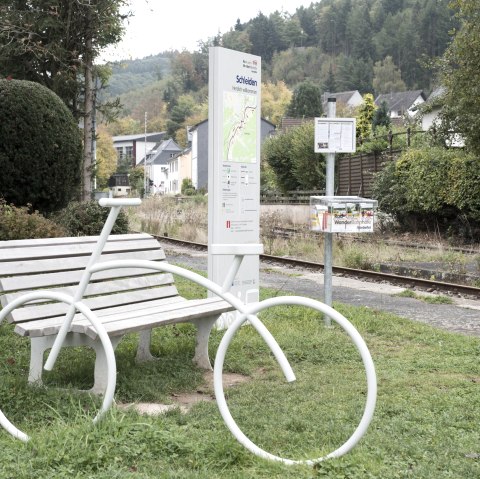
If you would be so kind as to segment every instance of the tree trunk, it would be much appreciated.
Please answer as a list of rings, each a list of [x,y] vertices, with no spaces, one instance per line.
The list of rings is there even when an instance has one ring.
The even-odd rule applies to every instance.
[[[94,105],[93,76],[93,68],[92,39],[90,34],[86,40],[85,71],[85,94],[84,117],[84,141],[83,172],[82,201],[89,201],[92,197],[92,179],[94,163],[93,152],[93,111]]]

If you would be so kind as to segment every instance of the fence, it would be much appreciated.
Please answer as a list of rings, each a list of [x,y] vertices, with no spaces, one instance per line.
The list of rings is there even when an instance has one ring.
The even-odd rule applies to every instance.
[[[388,135],[376,138],[376,140],[386,140],[388,147],[382,151],[339,157],[336,162],[337,170],[337,175],[336,194],[343,196],[353,195],[367,197],[371,197],[372,193],[372,186],[375,173],[379,172],[387,161],[392,161],[406,148],[410,147],[414,135],[426,132],[412,130],[408,127],[405,132],[397,133],[388,132]]]
[[[289,191],[285,194],[277,192],[261,193],[260,200],[262,204],[309,204],[310,196],[321,196],[325,194],[325,190],[292,190],[294,191]]]

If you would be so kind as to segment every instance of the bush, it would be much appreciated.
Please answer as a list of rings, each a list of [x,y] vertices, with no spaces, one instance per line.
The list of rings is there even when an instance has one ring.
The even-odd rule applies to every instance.
[[[321,154],[314,152],[314,123],[310,122],[273,137],[266,140],[262,147],[262,160],[266,161],[275,174],[278,186],[285,192],[299,189],[308,190],[324,188],[325,182],[325,157]]]
[[[181,190],[181,194],[186,196],[190,196],[195,195],[196,191],[191,179],[189,178],[184,178],[182,181]]]
[[[22,207],[16,207],[7,203],[4,199],[0,199],[0,240],[7,240],[30,239],[52,237],[59,237],[66,236],[67,232],[63,228],[52,221],[44,217],[36,211],[32,211],[30,205]]]
[[[480,225],[480,159],[459,149],[427,148],[425,149],[411,149],[403,154],[397,161],[387,164],[383,170],[377,174],[373,186],[373,196],[379,200],[379,209],[394,216],[402,224],[410,228],[424,226],[438,228],[455,232],[470,237]]]
[[[34,209],[43,212],[51,212],[64,207],[77,192],[80,182],[80,171],[82,152],[82,147],[80,131],[69,110],[58,96],[44,86],[32,82],[16,80],[0,80],[0,193],[7,202],[20,206],[31,204]]]
[[[91,236],[100,234],[109,213],[110,209],[102,207],[95,201],[89,202],[72,202],[64,209],[57,213],[54,217],[55,221],[66,229],[71,236]],[[112,230],[112,234],[126,234],[129,230],[128,219],[123,209],[119,215]]]

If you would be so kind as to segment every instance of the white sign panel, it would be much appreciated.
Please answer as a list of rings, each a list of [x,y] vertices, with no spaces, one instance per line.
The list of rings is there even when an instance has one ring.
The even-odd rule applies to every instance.
[[[211,47],[210,51],[209,68],[209,143],[208,184],[209,206],[208,237],[209,246],[215,244],[259,244],[260,190],[260,123],[261,61],[260,57],[218,47]],[[231,291],[247,303],[258,301],[259,295],[259,256],[249,256],[244,259]],[[209,247],[208,278],[221,285],[234,256],[212,254]],[[234,320],[234,313],[229,313],[218,326],[227,326]]]
[[[314,151],[317,153],[352,153],[356,151],[356,118],[315,118],[315,147]]]

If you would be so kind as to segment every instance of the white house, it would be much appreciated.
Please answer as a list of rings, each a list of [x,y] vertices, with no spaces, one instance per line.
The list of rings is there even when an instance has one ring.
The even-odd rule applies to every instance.
[[[182,185],[184,179],[188,179],[192,180],[192,148],[187,148],[187,149],[173,157],[168,162],[168,193],[173,194],[180,194]]]
[[[417,90],[413,91],[395,92],[379,95],[375,100],[375,106],[380,107],[384,101],[387,106],[390,118],[390,119],[395,120],[395,119],[414,118],[418,112],[418,106],[426,101],[426,97],[422,90]]]
[[[152,150],[147,155],[146,166],[147,192],[155,194],[164,194],[169,192],[169,160],[177,156],[182,150],[172,139],[168,139],[156,144]],[[144,158],[138,163],[139,167],[144,165]]]
[[[441,121],[439,117],[443,104],[442,98],[445,93],[445,87],[439,87],[434,89],[426,101],[420,109],[421,119],[421,126],[423,131],[433,130],[435,127],[439,127]],[[446,141],[450,147],[464,147],[464,139],[458,134],[452,133]]]
[[[336,105],[337,109],[341,108],[352,109],[352,110],[364,103],[363,97],[357,89],[353,91],[338,92],[336,93],[325,92],[322,96],[322,103],[323,111],[326,112],[327,106],[328,98],[336,98]]]

